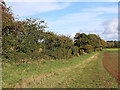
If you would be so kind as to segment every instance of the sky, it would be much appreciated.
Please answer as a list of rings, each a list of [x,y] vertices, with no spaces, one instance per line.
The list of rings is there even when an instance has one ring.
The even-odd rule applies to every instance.
[[[113,2],[113,0],[110,1],[112,2],[107,2],[108,0],[105,2],[76,2],[78,1],[74,2],[69,1],[63,2],[64,1],[59,2],[55,0],[53,0],[53,2],[44,2],[36,2],[38,1],[26,2],[23,1],[19,2],[14,2],[7,0],[10,2],[6,2],[7,6],[11,6],[13,12],[17,15],[18,15],[17,17],[21,19],[33,17],[34,18],[40,18],[41,20],[45,20],[46,23],[49,28],[45,30],[54,32],[58,34],[63,34],[71,37],[72,38],[74,37],[76,33],[97,34],[103,39],[106,40],[118,40],[118,2]]]

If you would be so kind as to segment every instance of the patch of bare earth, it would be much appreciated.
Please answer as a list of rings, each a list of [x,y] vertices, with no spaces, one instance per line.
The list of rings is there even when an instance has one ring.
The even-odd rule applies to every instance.
[[[103,63],[105,69],[115,78],[117,82],[119,81],[118,78],[118,55],[116,54],[110,54],[113,52],[104,52]]]

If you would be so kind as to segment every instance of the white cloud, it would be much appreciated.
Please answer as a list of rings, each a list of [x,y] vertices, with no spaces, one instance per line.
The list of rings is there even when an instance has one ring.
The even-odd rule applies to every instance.
[[[102,30],[103,28],[104,31],[99,33],[100,36],[105,40],[117,40],[118,38],[118,19],[116,18],[112,18],[110,19],[109,19],[105,21],[103,20],[105,22],[101,22],[101,26],[104,27],[100,29]],[[92,12],[90,13],[96,12],[100,12],[104,14],[104,13],[108,13],[111,14],[112,13],[117,15],[118,11],[118,7],[117,6],[115,7],[116,6],[113,6],[109,7],[103,7],[89,8],[82,10],[86,12]],[[97,27],[96,29],[98,29]]]
[[[113,6],[115,7],[102,7],[90,8],[85,9],[82,11],[92,12],[96,12],[109,13],[118,13],[118,7],[116,6],[117,7]]]
[[[75,34],[75,32],[79,32],[81,33],[83,32],[88,34],[93,33],[99,35],[105,40],[110,40],[108,39],[117,40],[118,38],[118,22],[117,18],[115,18],[109,19],[105,21],[105,18],[101,18],[98,16],[103,14],[102,12],[98,13],[100,12],[89,12],[85,11],[87,12],[77,13],[69,14],[62,17],[55,21],[46,21],[49,23],[47,24],[51,26],[50,27],[59,29],[56,31],[61,32],[63,32],[63,34],[67,34],[66,33],[72,36],[70,37],[73,38]],[[59,27],[62,27],[60,30]],[[82,29],[81,31],[79,30]]]
[[[51,30],[52,28],[52,30],[56,29],[57,31],[57,32],[61,33],[59,32],[63,32],[63,34],[67,34],[71,35],[72,33],[79,32],[86,32],[84,33],[89,32],[87,33],[94,32],[96,29],[96,32],[100,32],[102,30],[100,29],[101,27],[100,25],[103,20],[103,19],[97,17],[97,16],[103,14],[101,13],[94,13],[96,12],[92,13],[81,13],[83,12],[79,13],[68,14],[60,18],[55,21],[47,21],[47,23]],[[95,28],[99,28],[98,30]]]
[[[49,23],[47,24],[54,28],[58,26],[61,27],[65,26],[68,27],[69,25],[69,28],[64,28],[65,31],[65,29],[68,30],[66,29],[72,30],[72,29],[74,30],[74,28],[77,29],[79,30],[81,28],[87,32],[88,30],[89,34],[91,32],[95,32],[93,31],[98,32],[100,32],[98,33],[103,32],[100,30],[103,30],[103,26],[100,24],[105,20],[104,17],[100,18],[99,15],[104,15],[104,12],[109,13],[115,13],[116,15],[117,11],[117,8],[112,6],[110,7],[99,7],[89,8],[83,9],[81,13],[76,13],[68,14],[62,17],[55,21],[46,21]],[[73,28],[71,27],[75,27]]]
[[[114,39],[118,40],[118,19],[116,18],[112,18],[103,22],[104,30],[104,31],[101,35],[102,38],[107,40],[111,40],[109,39],[113,40]]]
[[[109,34],[113,33],[111,34],[118,33],[118,19],[116,18],[112,18],[108,20],[104,22],[103,21],[103,25],[105,29],[105,32],[104,30],[103,34]]]
[[[87,22],[90,22],[91,20],[91,22],[95,20],[96,20],[96,19],[97,16],[103,14],[101,13],[74,13],[72,14],[68,14],[64,16],[63,17],[58,19],[59,20],[54,21],[50,21],[51,24],[55,25],[55,24],[60,26],[67,25],[71,25],[72,26],[74,24],[79,24],[77,23],[84,24]],[[97,19],[97,20],[101,20],[99,19]],[[48,22],[49,24],[49,21]]]
[[[101,38],[105,40],[118,40],[118,33],[113,33],[115,34],[110,33],[112,34],[104,34],[100,35]]]
[[[20,3],[16,2],[11,2],[7,3],[7,6],[12,6],[12,9],[14,13],[19,15],[20,17],[34,15],[35,14],[42,13],[50,11],[63,9],[69,6],[71,4],[69,3],[61,3],[63,4],[52,2],[18,2]]]

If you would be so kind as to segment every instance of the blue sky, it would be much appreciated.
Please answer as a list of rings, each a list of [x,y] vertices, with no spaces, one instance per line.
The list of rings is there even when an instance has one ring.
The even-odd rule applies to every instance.
[[[118,3],[116,2],[7,2],[8,7],[9,6],[12,6],[12,9],[14,13],[19,15],[18,17],[21,19],[32,17],[36,18],[40,18],[41,20],[45,20],[49,28],[45,30],[47,30],[52,31],[59,34],[70,35],[72,39],[76,33],[78,32],[83,33],[83,32],[87,34],[93,33],[99,35],[102,39],[107,40],[117,40],[118,38],[118,23],[117,19],[118,15]]]

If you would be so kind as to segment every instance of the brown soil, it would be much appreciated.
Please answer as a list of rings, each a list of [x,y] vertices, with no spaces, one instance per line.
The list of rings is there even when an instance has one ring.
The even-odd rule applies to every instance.
[[[117,82],[120,81],[118,78],[118,55],[111,52],[104,52],[103,61],[104,68],[115,78]]]

